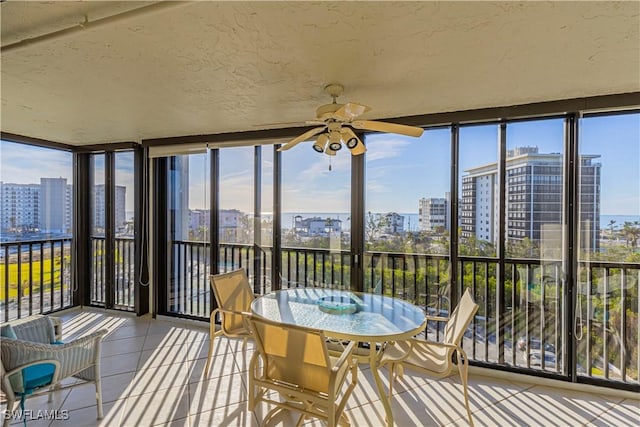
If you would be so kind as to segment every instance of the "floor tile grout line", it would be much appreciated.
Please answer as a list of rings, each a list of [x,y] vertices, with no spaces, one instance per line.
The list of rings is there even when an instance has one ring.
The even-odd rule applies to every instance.
[[[248,371],[241,371],[242,366],[248,367],[247,356],[251,354],[252,348],[248,348],[244,351],[234,351],[240,348],[242,342],[234,342],[229,339],[224,339],[225,343],[220,349],[225,348],[224,354],[228,354],[234,368],[223,376],[241,375],[239,381],[247,399],[249,393],[246,375]],[[477,406],[473,413],[478,414],[488,411],[493,407],[510,401],[514,404],[521,404],[520,400],[528,392],[535,392],[536,387],[549,388],[555,390],[555,387],[538,384],[517,383],[518,388],[506,396],[498,393],[496,398],[493,394],[487,393],[482,395],[495,399],[482,406]],[[612,413],[611,417],[616,415],[616,411],[622,403],[628,400],[635,403],[633,399],[621,397],[601,396],[596,393],[576,391],[580,397],[588,396],[602,398],[602,404],[593,411],[585,411],[583,420],[589,420],[581,424],[589,425],[607,413]],[[106,357],[133,355],[138,352],[137,357],[132,357],[136,362],[135,368],[131,371],[134,378],[141,372],[139,368],[144,351],[161,349],[162,345],[159,341],[153,348],[144,349],[144,343],[150,343],[150,336],[157,335],[162,333],[151,334],[151,323],[146,321],[146,331],[144,336],[140,336],[143,342],[143,347],[137,351],[111,355]],[[184,384],[187,394],[186,401],[188,405],[187,415],[179,420],[187,419],[185,425],[193,425],[191,417],[195,417],[203,412],[192,413],[192,404],[197,400],[197,395],[191,395],[190,388],[200,382],[209,380],[202,377],[194,383],[189,382],[191,377],[188,376]],[[118,421],[121,425],[127,408],[131,403],[126,400],[132,396],[130,388],[125,388],[126,392],[120,398],[115,401],[124,400],[125,404],[120,406],[120,408],[112,421]],[[258,415],[252,411],[247,411],[245,420],[248,424],[259,423]],[[74,399],[72,395],[74,388],[66,390],[67,393],[61,401],[60,409]],[[206,359],[197,359],[180,361],[180,368]],[[505,391],[513,386],[499,384],[485,383],[485,385],[494,386],[498,389]],[[206,335],[202,340],[198,340],[198,345],[209,346]],[[418,389],[422,386],[414,383],[413,387],[407,388],[402,393]],[[193,330],[187,325],[177,324],[176,327],[186,330]],[[466,417],[461,417],[446,424],[455,425]],[[74,411],[90,408],[91,406],[76,408]],[[42,425],[52,426],[56,421],[52,421]],[[349,409],[356,409],[367,404],[363,404]],[[246,410],[246,401],[238,403],[241,407],[244,403]],[[125,372],[117,372],[112,375],[122,374]],[[622,413],[626,418],[628,411]],[[452,380],[455,383],[455,376],[451,376]],[[123,337],[121,339],[133,338],[137,337]],[[173,363],[169,363],[165,366],[175,365]],[[168,422],[175,421],[179,419],[172,419]],[[473,393],[469,396],[473,400]],[[358,369],[364,369],[363,365]],[[415,410],[411,406],[409,410]],[[358,418],[352,418],[355,422]],[[109,378],[111,375],[102,378]],[[223,343],[217,342],[218,345]]]

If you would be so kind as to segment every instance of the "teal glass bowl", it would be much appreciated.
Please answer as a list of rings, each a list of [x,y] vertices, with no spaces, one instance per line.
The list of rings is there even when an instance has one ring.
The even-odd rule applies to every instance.
[[[333,296],[325,296],[327,297],[322,297],[317,300],[318,307],[322,311],[329,314],[352,314],[358,311],[358,304],[354,299],[345,297]]]

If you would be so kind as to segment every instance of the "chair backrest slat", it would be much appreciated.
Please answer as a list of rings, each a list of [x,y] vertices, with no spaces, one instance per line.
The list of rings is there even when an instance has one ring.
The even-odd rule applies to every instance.
[[[267,377],[272,380],[283,382],[317,392],[328,393],[331,362],[327,349],[325,337],[322,331],[287,325],[278,324],[252,317],[251,323],[258,350],[263,356],[265,360]]]
[[[469,288],[467,288],[455,309],[449,319],[445,327],[444,337],[444,341],[448,343],[459,345],[465,332],[476,313],[479,307],[472,299]]]
[[[255,297],[249,285],[247,276],[244,269],[239,269],[234,271],[210,276],[210,284],[218,307],[227,310],[241,312],[249,312],[251,304]],[[242,316],[236,315],[224,315],[222,327],[228,331],[244,327],[244,322]]]

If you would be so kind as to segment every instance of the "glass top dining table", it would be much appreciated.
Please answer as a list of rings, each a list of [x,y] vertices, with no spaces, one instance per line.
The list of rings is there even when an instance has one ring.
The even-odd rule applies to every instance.
[[[252,302],[251,309],[253,315],[275,322],[323,330],[325,335],[331,338],[369,343],[369,355],[368,359],[378,390],[379,396],[384,406],[387,425],[393,425],[393,417],[389,398],[385,392],[378,370],[379,353],[377,343],[408,339],[424,330],[426,326],[426,317],[424,311],[419,307],[400,299],[382,295],[321,288],[293,288],[273,292],[257,298]]]

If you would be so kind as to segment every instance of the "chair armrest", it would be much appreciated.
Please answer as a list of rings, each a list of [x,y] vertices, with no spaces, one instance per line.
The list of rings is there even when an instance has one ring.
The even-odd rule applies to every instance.
[[[49,316],[54,328],[54,335],[56,340],[58,341],[62,341],[62,334],[63,336],[62,327],[62,321],[59,317]]]
[[[337,372],[343,364],[347,361],[349,357],[351,357],[355,347],[358,343],[357,341],[351,341],[344,350],[339,358],[332,367],[331,369],[333,372]]]
[[[29,363],[45,360],[56,360],[60,363],[59,378],[62,379],[67,377],[94,365],[99,363],[101,342],[104,336],[109,332],[106,328],[63,344],[45,344],[13,339],[3,339],[0,345],[2,361],[5,370],[9,371]]]
[[[449,320],[449,318],[438,316],[425,316],[428,321],[430,320],[435,321],[444,322],[448,322]]]
[[[60,379],[60,375],[61,365],[59,361],[54,359],[44,359],[40,360],[29,362],[16,367],[6,372],[3,371],[2,380],[2,389],[8,398],[12,400],[16,398],[16,394],[25,393],[24,384],[23,370],[30,367],[45,364],[50,364],[54,365],[54,370],[50,385],[51,384],[56,384]],[[13,377],[18,374],[22,375],[18,379]]]
[[[253,314],[249,312],[237,311],[225,309],[219,307],[211,312],[210,317],[210,324],[213,325],[215,321],[215,317],[217,313],[230,315],[236,315],[241,316],[244,326],[247,331],[251,332],[251,326],[249,320],[252,315]]]
[[[415,342],[423,343],[434,346],[438,346],[448,348],[457,349],[460,347],[456,345],[451,343],[446,343],[437,341],[425,340],[421,340],[415,339]],[[411,342],[412,346],[414,342],[414,340],[413,339]]]
[[[237,311],[220,308],[216,309],[221,313],[223,314],[238,315],[246,317],[250,317],[251,316],[251,312]]]
[[[14,368],[4,374],[8,377],[10,377],[15,374],[22,371],[24,369],[32,366],[36,366],[42,364],[51,364],[55,365],[55,368],[53,380],[54,384],[57,380],[57,374],[60,369],[60,361],[53,359],[43,359],[24,364]]]

